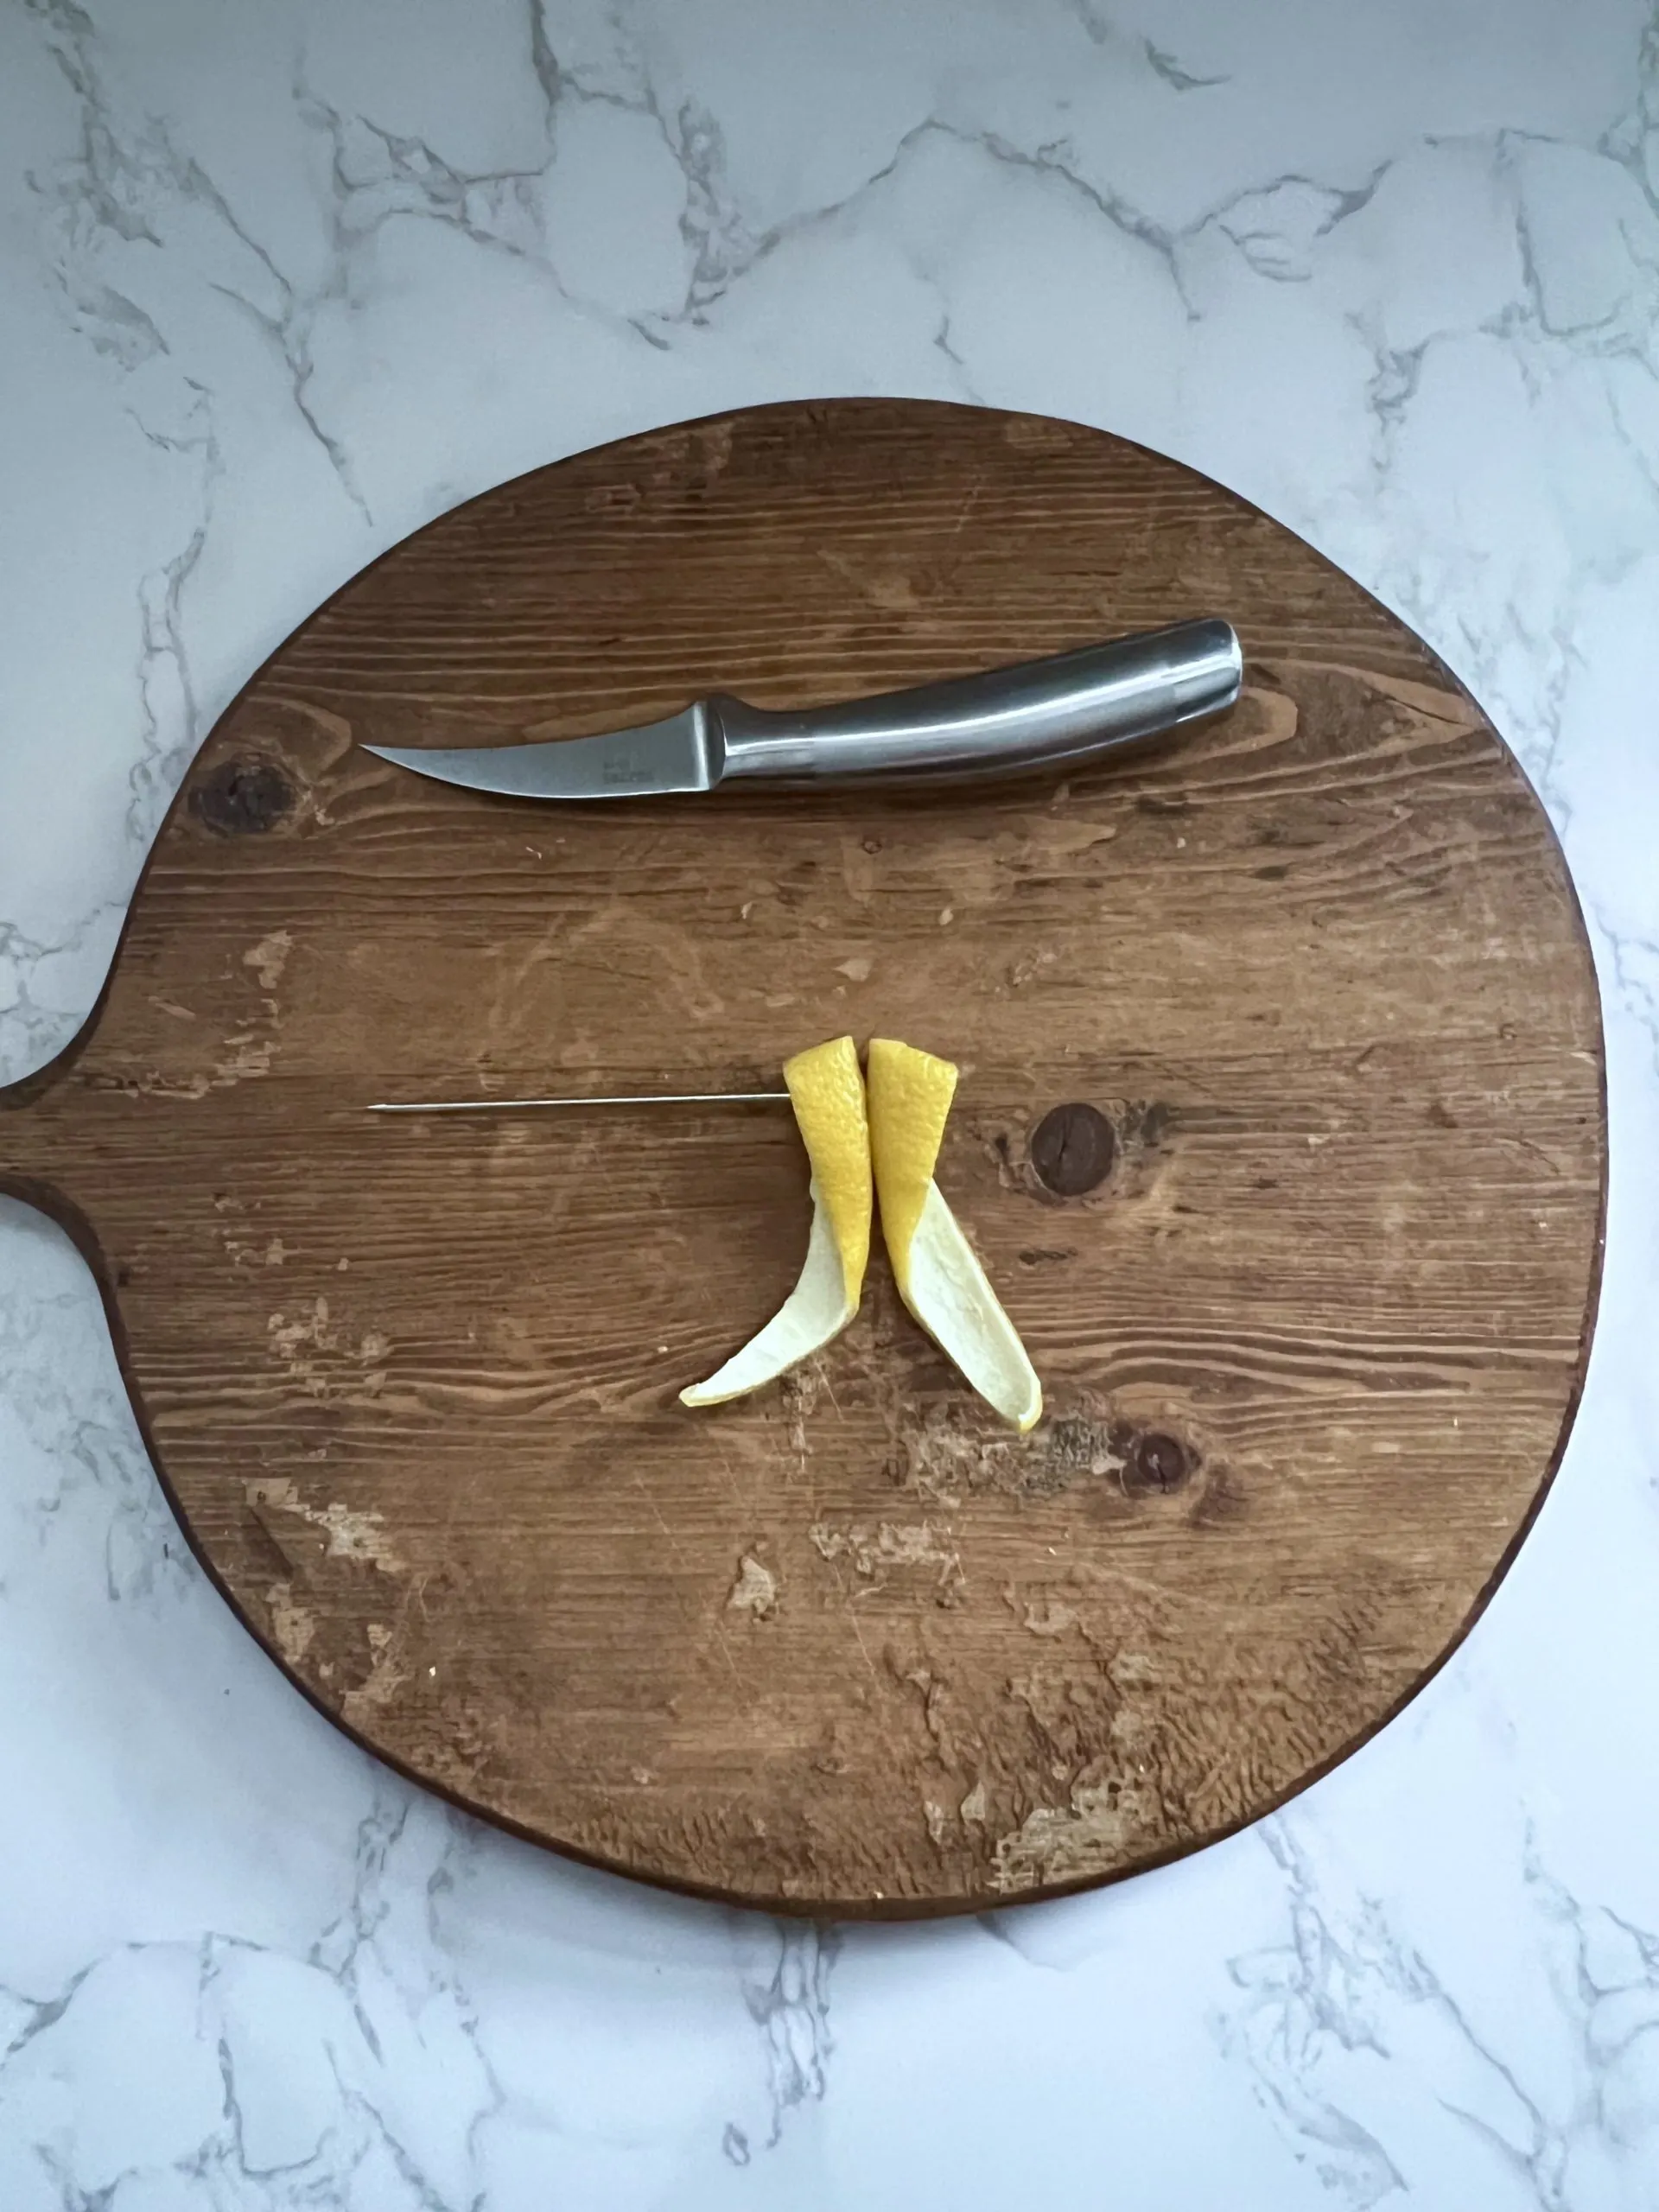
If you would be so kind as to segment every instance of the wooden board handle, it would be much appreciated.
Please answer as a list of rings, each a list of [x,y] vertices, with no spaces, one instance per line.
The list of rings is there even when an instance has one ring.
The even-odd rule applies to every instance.
[[[55,1107],[53,1094],[66,1057],[60,1054],[55,1061],[0,1091],[0,1192],[60,1218],[69,1204],[59,1185],[64,1172],[73,1173],[69,1133]]]

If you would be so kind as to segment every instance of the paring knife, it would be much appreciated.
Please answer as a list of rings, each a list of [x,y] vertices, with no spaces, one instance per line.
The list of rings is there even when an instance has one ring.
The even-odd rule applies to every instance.
[[[1242,685],[1242,647],[1230,623],[1216,618],[1187,622],[1031,662],[872,698],[811,709],[769,712],[717,694],[652,725],[581,738],[454,749],[364,747],[387,760],[441,781],[501,795],[573,801],[709,791],[735,778],[780,784],[1005,774],[1047,764],[1078,761],[1231,707]]]

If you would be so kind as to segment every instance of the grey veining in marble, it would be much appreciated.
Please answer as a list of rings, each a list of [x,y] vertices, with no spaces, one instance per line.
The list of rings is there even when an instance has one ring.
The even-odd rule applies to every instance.
[[[4,2212],[543,2212],[543,2208],[964,2208],[1052,2195],[1128,2207],[1629,2212],[1659,2202],[1659,17],[1619,0],[1273,0],[1239,9],[1212,0],[6,0],[0,20],[0,1076],[38,1066],[73,1033],[97,994],[145,847],[193,750],[235,689],[308,609],[375,553],[463,496],[598,439],[752,399],[879,390],[971,398],[1094,420],[1210,470],[1305,533],[1416,625],[1494,713],[1554,813],[1586,907],[1605,995],[1614,1173],[1603,1317],[1580,1425],[1535,1536],[1464,1652],[1383,1737],[1259,1832],[1103,1895],[933,1929],[817,1929],[718,1913],[567,1867],[469,1824],[374,1767],[301,1703],[231,1620],[182,1548],[146,1465],[85,1269],[59,1233],[19,1207],[0,1209],[0,2196]]]

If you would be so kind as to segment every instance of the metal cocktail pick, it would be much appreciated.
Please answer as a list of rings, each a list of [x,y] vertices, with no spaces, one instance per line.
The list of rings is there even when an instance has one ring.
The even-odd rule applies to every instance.
[[[601,1096],[562,1096],[512,1099],[431,1100],[414,1102],[377,1102],[367,1106],[366,1110],[385,1114],[448,1113],[604,1107],[626,1107],[699,1103],[749,1103],[788,1102],[789,1091],[774,1090],[694,1094],[652,1094]]]

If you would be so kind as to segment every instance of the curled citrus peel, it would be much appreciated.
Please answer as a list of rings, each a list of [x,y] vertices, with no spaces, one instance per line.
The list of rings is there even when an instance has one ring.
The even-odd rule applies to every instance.
[[[679,1394],[687,1406],[714,1405],[749,1393],[785,1372],[838,1335],[857,1312],[868,1254],[873,1207],[871,1154],[865,1087],[854,1041],[843,1036],[800,1053],[785,1064],[783,1071],[810,1163],[813,1214],[805,1261],[793,1292],[769,1322],[710,1377]]]
[[[954,1065],[894,1040],[875,1039],[868,1049],[868,1102],[874,1171],[886,1241],[898,1287],[908,1309],[982,1397],[1023,1434],[1033,1427],[1042,1412],[1042,1389],[1021,1341],[932,1176],[958,1077]]]

